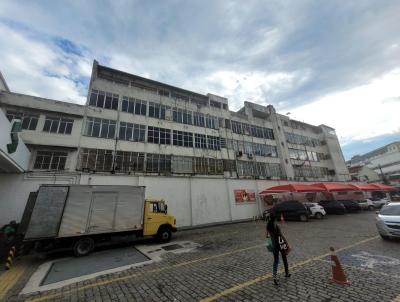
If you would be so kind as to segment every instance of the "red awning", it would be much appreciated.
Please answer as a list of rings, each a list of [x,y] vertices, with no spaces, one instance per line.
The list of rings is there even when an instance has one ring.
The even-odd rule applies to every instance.
[[[318,187],[310,185],[300,184],[289,184],[285,185],[281,185],[272,187],[264,190],[259,193],[261,195],[272,193],[294,192],[320,192],[325,191],[325,189]]]
[[[343,183],[328,182],[325,182],[321,183],[316,183],[312,185],[315,186],[325,189],[327,191],[352,191],[356,190],[351,186],[347,184]]]
[[[376,183],[371,183],[373,184],[369,184],[377,188],[377,190],[388,191],[397,191],[398,189],[396,187],[388,185]]]
[[[363,191],[372,191],[377,190],[377,187],[373,186],[372,184],[360,183],[349,183],[349,187],[350,186],[354,187],[354,190]]]

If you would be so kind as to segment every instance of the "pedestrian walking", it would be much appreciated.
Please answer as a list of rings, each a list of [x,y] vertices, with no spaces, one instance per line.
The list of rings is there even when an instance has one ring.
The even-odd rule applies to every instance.
[[[288,266],[287,255],[291,249],[286,239],[277,223],[277,217],[275,213],[270,213],[267,223],[266,228],[266,237],[271,239],[273,258],[274,256],[273,269],[273,280],[275,285],[279,285],[277,277],[277,273],[279,261],[279,252],[281,255],[284,266],[285,272],[285,277],[288,278],[291,276]]]

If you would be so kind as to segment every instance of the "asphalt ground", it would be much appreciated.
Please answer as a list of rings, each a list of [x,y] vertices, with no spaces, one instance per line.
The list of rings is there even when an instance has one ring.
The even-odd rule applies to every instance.
[[[265,223],[260,221],[232,224],[180,232],[176,233],[172,242],[190,241],[201,245],[190,252],[178,254],[166,252],[162,256],[160,261],[114,273],[107,274],[52,290],[25,295],[17,295],[39,265],[48,260],[28,257],[16,262],[16,266],[10,271],[0,276],[0,297],[7,301],[253,301],[400,301],[400,241],[383,241],[376,232],[374,211],[340,216],[329,216],[322,220],[311,220],[307,223],[297,222],[287,222],[281,227],[293,249],[288,258],[292,276],[286,280],[280,270],[280,286],[275,286],[272,281],[272,254],[265,249]],[[351,285],[339,285],[330,281],[332,276],[329,250],[332,245],[335,249]],[[145,244],[152,245],[152,241],[144,241]]]

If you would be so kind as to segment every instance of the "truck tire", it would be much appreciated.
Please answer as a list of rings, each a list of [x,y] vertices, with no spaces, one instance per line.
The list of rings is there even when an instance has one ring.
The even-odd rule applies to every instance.
[[[80,257],[85,256],[89,254],[93,251],[95,245],[93,239],[89,237],[85,237],[78,240],[74,243],[73,250],[74,254],[76,257]]]
[[[375,207],[371,205],[367,208],[371,211],[372,211],[376,208]]]
[[[157,238],[162,242],[169,242],[171,240],[172,234],[171,229],[168,227],[161,227],[159,231],[158,230]]]

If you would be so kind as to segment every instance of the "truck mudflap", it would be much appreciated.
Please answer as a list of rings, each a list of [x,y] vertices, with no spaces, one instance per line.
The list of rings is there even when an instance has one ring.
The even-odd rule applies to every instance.
[[[177,232],[178,229],[175,227],[171,227],[171,231],[173,232]]]

